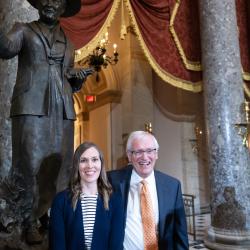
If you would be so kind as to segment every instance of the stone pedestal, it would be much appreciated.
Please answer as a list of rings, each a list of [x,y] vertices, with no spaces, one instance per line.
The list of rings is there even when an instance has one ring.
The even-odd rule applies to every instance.
[[[236,231],[219,229],[212,227],[211,226],[208,230],[206,239],[205,240],[205,245],[209,248],[217,250],[249,250],[250,242],[250,232],[248,231],[242,231],[238,230]]]
[[[250,168],[249,170],[250,157],[248,149],[243,144],[243,138],[239,135],[239,131],[237,125],[245,122],[245,114],[243,109],[244,97],[239,46],[239,41],[236,18],[235,0],[202,0],[200,3],[200,13],[202,48],[203,71],[206,127],[207,131],[211,191],[211,218],[212,220],[211,227],[208,231],[205,243],[209,248],[225,250],[230,249],[250,249]]]

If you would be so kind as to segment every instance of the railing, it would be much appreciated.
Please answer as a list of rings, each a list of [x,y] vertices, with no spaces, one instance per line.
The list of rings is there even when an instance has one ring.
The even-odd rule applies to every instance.
[[[185,210],[186,216],[187,221],[188,233],[193,236],[193,239],[196,240],[196,233],[195,216],[195,209],[194,202],[195,196],[190,194],[183,194],[183,198]]]

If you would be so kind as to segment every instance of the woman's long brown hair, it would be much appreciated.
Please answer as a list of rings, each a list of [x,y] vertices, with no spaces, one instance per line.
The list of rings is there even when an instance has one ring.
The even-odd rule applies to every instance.
[[[103,196],[104,206],[107,211],[109,208],[109,202],[110,196],[112,192],[112,188],[107,178],[104,162],[103,152],[99,149],[97,145],[91,142],[84,142],[77,148],[74,154],[73,160],[73,164],[71,173],[70,184],[70,189],[72,200],[72,204],[74,211],[76,208],[77,202],[80,196],[82,190],[81,189],[79,169],[80,159],[81,155],[88,149],[93,147],[94,148],[98,151],[101,163],[101,171],[97,181],[98,193],[99,195]]]

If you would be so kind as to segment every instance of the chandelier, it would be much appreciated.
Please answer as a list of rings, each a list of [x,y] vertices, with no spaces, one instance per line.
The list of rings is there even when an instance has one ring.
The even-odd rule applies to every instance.
[[[100,72],[103,66],[103,68],[105,68],[109,65],[107,64],[113,65],[117,64],[118,60],[117,44],[113,44],[113,55],[111,56],[107,55],[107,51],[106,47],[108,44],[109,43],[108,38],[108,32],[106,32],[105,35],[106,36],[102,39],[101,40],[91,54],[89,54],[84,60],[83,58],[82,64],[88,64],[88,66],[94,68],[94,69],[96,73],[96,80],[97,82],[100,80],[98,72]]]

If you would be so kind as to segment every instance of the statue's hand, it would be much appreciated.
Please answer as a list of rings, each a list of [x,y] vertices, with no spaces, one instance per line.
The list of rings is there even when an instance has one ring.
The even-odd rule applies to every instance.
[[[73,78],[77,78],[79,80],[85,81],[87,77],[87,76],[91,75],[94,71],[94,69],[92,68],[72,68],[74,69],[70,69],[67,73],[67,78],[69,79]]]
[[[73,68],[69,69],[66,75],[71,85],[73,92],[76,92],[80,90],[83,84],[86,80],[88,76],[92,74],[94,71],[94,69],[90,68]]]

